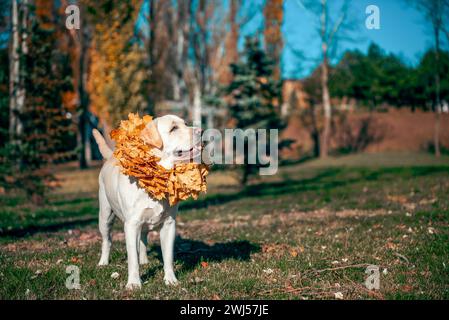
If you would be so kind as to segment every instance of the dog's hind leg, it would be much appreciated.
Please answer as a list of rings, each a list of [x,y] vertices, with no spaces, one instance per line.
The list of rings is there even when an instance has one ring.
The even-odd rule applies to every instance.
[[[139,256],[139,262],[142,266],[142,264],[147,264],[148,262],[147,250],[148,238],[148,229],[145,227],[143,227],[141,233],[140,245]]]
[[[106,197],[102,184],[100,182],[99,199],[99,204],[100,208],[99,213],[99,228],[102,238],[102,248],[101,257],[98,265],[108,265],[109,261],[110,251],[112,243],[111,229],[115,217],[111,209],[111,207]]]

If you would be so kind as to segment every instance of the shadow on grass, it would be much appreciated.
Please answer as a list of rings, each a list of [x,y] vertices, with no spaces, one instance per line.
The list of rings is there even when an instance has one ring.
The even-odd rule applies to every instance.
[[[28,237],[38,233],[55,232],[69,229],[80,228],[96,223],[99,219],[96,217],[83,217],[75,219],[70,219],[69,221],[65,221],[51,224],[41,225],[31,225],[24,227],[15,228],[8,230],[0,230],[0,237],[9,238],[17,238]]]
[[[377,182],[388,183],[402,178],[409,179],[434,174],[443,173],[447,173],[449,167],[445,166],[440,166],[436,167],[432,166],[422,167],[386,168],[370,169],[372,168],[330,168],[318,170],[314,176],[310,178],[296,179],[290,179],[288,175],[284,176],[284,180],[276,182],[267,182],[250,185],[240,191],[231,193],[221,193],[207,196],[201,200],[195,201],[188,201],[181,203],[180,207],[184,210],[206,208],[209,206],[225,204],[229,202],[236,201],[244,198],[248,198],[294,194],[309,191],[329,191],[338,188],[349,186],[353,184],[364,182]],[[75,219],[73,216],[67,216],[66,220],[62,221],[60,216],[55,223],[48,223],[50,217],[46,217],[45,221],[40,223],[38,218],[27,226],[10,229],[0,229],[0,237],[14,237],[18,238],[32,235],[39,232],[55,232],[61,230],[77,227],[81,227],[96,223],[98,217],[92,216],[89,210],[89,216],[81,215]],[[76,199],[67,202],[59,201],[55,204],[62,205],[77,205],[90,200]]]
[[[242,191],[225,194],[218,194],[207,196],[203,199],[199,201],[188,201],[180,204],[180,208],[187,210],[206,208],[212,205],[219,205],[246,198],[265,196],[270,196],[283,195],[308,191],[316,191],[320,190],[327,191],[337,188],[348,186],[356,183],[377,181],[390,182],[400,178],[414,178],[442,172],[447,172],[448,167],[408,167],[404,168],[383,168],[379,169],[359,168],[330,168],[320,170],[316,175],[311,178],[301,179],[289,179],[287,176],[283,181],[275,182],[254,184],[246,187]]]
[[[179,272],[189,272],[196,268],[202,261],[215,262],[220,262],[231,259],[241,261],[249,261],[251,253],[260,252],[260,246],[252,243],[246,240],[231,241],[209,245],[201,241],[185,239],[178,236],[175,243],[175,258],[177,262],[181,262],[182,266]],[[160,267],[155,267],[150,269],[143,275],[142,280],[145,281],[153,277],[156,272]],[[160,245],[151,245],[150,251],[156,252],[158,258],[163,264],[161,249]]]
[[[340,169],[329,169],[331,170],[326,170],[309,179],[299,179],[295,180],[287,178],[283,181],[278,182],[262,183],[246,186],[244,189],[237,192],[224,194],[216,194],[207,196],[199,201],[190,201],[190,200],[180,204],[180,208],[184,210],[206,208],[212,205],[219,205],[249,197],[255,197],[267,195],[276,195],[322,188],[321,180],[325,178],[337,175],[340,171]],[[338,182],[330,182],[333,187],[338,185]],[[332,187],[328,185],[327,188]]]

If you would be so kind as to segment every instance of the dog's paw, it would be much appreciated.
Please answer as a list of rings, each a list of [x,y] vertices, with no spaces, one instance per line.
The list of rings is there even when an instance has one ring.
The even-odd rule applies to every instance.
[[[136,283],[135,282],[133,283],[127,283],[126,288],[128,290],[136,290],[141,289],[142,285],[140,282]]]
[[[148,264],[149,262],[148,258],[145,254],[145,256],[140,256],[139,259],[139,264],[141,265]]]
[[[99,264],[98,262],[98,266],[105,266],[109,264],[109,261],[108,260],[100,259]]]
[[[179,283],[175,276],[173,275],[169,275],[171,276],[164,276],[164,281],[166,285],[174,285],[174,286],[178,284]]]

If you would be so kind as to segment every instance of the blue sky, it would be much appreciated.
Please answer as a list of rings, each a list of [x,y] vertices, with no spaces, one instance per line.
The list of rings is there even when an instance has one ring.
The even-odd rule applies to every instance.
[[[407,4],[405,0],[353,0],[350,7],[351,19],[355,19],[353,38],[352,42],[339,42],[340,51],[336,54],[337,58],[346,49],[358,49],[365,53],[371,42],[375,42],[382,47],[385,51],[397,54],[408,64],[413,65],[417,64],[421,56],[432,44],[432,39],[425,22],[419,11]],[[284,41],[289,43],[285,48],[283,54],[283,76],[287,78],[303,77],[308,74],[316,65],[319,57],[320,45],[316,30],[317,23],[316,16],[301,7],[300,0],[285,0],[284,5],[284,23],[283,27]],[[375,5],[379,7],[380,13],[380,30],[370,29],[365,28],[366,15],[365,10],[368,5]],[[331,6],[330,15],[338,16],[338,8],[332,6],[341,6],[342,0],[331,0]],[[290,46],[302,51],[306,59],[297,59],[290,49]]]
[[[354,31],[350,42],[339,42],[339,50],[335,55],[334,63],[346,49],[358,49],[365,53],[370,43],[375,42],[386,51],[400,55],[404,62],[410,65],[416,65],[422,55],[432,44],[432,37],[424,19],[418,10],[408,4],[406,0],[352,0],[350,7],[350,19],[356,21],[353,25]],[[318,22],[316,16],[302,6],[300,2],[312,0],[284,0],[284,22],[282,28],[284,39],[284,48],[282,58],[282,73],[284,78],[301,78],[307,76],[317,65],[320,54],[320,43],[316,28]],[[241,32],[240,47],[242,47],[244,35],[254,34],[255,29],[263,27],[263,6],[264,0],[243,0],[244,7],[242,11],[254,9],[259,11]],[[367,17],[365,10],[368,5],[377,5],[380,10],[380,30],[370,30],[365,27],[365,21]],[[337,18],[343,0],[329,0],[331,17]],[[303,52],[304,58],[298,58],[292,51],[292,47]],[[223,7],[228,8],[228,0],[223,0]]]

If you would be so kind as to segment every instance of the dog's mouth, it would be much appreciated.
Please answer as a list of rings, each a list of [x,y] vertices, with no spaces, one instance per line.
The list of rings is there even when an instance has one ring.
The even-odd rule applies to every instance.
[[[201,142],[197,144],[188,149],[178,149],[174,151],[174,156],[180,160],[190,160],[195,158],[199,155],[201,154],[202,146]]]

